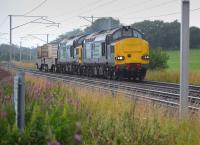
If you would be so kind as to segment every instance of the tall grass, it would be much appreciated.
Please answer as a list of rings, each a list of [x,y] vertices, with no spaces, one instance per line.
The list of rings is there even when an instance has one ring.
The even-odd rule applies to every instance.
[[[14,111],[12,105],[12,99],[6,99],[8,100],[0,105],[0,144],[44,144],[56,142],[63,144],[76,144],[95,145],[99,144],[104,145],[199,145],[200,141],[200,127],[199,116],[195,115],[191,115],[190,120],[184,121],[179,121],[177,118],[177,112],[173,109],[147,102],[140,101],[136,99],[125,97],[117,93],[113,96],[111,92],[105,92],[101,90],[75,86],[70,84],[64,84],[60,82],[52,81],[27,75],[26,78],[26,127],[24,133],[19,133],[14,122]],[[1,89],[1,93],[0,97],[3,98],[5,90]],[[11,95],[11,93],[6,95]]]
[[[153,71],[149,70],[147,73],[146,78],[146,80],[155,81],[170,82],[174,83],[178,83],[180,79],[180,75],[179,71],[175,70],[157,70]],[[200,85],[200,71],[190,71],[189,74],[189,80],[190,84],[199,85]]]
[[[36,67],[35,63],[31,62],[20,62],[14,61],[14,63],[17,67],[21,67],[26,68],[36,69]]]

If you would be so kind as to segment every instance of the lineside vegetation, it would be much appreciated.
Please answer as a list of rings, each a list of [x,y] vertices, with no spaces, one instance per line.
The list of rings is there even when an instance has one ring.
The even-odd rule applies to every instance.
[[[147,71],[146,80],[155,81],[161,81],[166,82],[179,83],[180,73],[179,74],[180,68],[180,51],[176,50],[177,51],[172,50],[174,51],[165,51],[164,53],[162,52],[164,54],[163,58],[166,58],[167,55],[169,59],[164,63],[167,68],[163,69],[157,69]],[[199,59],[200,55],[200,50],[198,49],[190,49],[189,62],[189,79],[190,83],[196,85],[200,85],[200,63]],[[155,58],[161,58],[159,54],[157,54],[157,56],[153,58],[153,61],[155,61]],[[159,62],[162,62],[163,59],[159,59],[162,60]],[[155,53],[154,51],[153,53]],[[153,64],[155,64],[154,62]]]
[[[12,78],[8,78],[5,80],[1,80],[0,89],[0,145],[15,144],[45,144],[80,144],[91,145],[95,144],[110,145],[181,145],[199,145],[200,141],[200,130],[199,113],[191,115],[190,120],[184,121],[179,121],[177,117],[177,112],[173,109],[159,105],[154,105],[150,102],[140,101],[125,97],[119,94],[112,95],[111,93],[93,89],[75,86],[69,84],[65,84],[36,77],[26,75],[26,127],[23,133],[20,133],[15,124],[14,110],[11,97],[12,91]]]

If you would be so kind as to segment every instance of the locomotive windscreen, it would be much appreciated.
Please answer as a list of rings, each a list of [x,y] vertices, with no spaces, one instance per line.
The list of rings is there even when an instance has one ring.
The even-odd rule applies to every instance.
[[[125,37],[129,37],[133,36],[133,29],[129,29],[131,28],[127,29],[123,28],[122,31],[122,36]]]
[[[119,40],[125,38],[133,37],[138,38],[142,38],[142,34],[138,31],[130,27],[122,27],[124,28],[120,29],[113,33],[112,38],[111,36],[111,41],[114,41]]]

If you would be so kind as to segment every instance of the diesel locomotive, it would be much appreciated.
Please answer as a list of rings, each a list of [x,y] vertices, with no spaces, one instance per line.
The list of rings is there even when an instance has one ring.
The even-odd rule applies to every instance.
[[[48,67],[47,64],[43,64],[37,65],[40,70],[50,71],[54,72],[65,73],[95,77],[101,77],[109,79],[115,79],[126,78],[130,80],[143,80],[146,74],[148,68],[149,62],[149,43],[143,38],[143,34],[139,31],[129,26],[123,26],[109,30],[105,30],[87,35],[77,36],[70,39],[65,39],[61,41],[58,47],[57,54],[57,58],[53,58],[55,63]],[[46,65],[45,69],[41,67]],[[38,59],[42,59],[41,57]]]

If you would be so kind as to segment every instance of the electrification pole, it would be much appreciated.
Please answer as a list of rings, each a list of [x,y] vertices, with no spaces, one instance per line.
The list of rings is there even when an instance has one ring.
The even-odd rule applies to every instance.
[[[180,104],[179,113],[180,119],[186,119],[188,116],[188,79],[188,64],[189,46],[189,40],[190,36],[189,27],[189,15],[190,1],[188,0],[182,0],[182,5],[181,27],[181,38],[180,45],[181,43],[180,60],[181,67],[180,78]]]
[[[26,25],[32,23],[40,24],[51,25],[55,25],[59,27],[59,24],[61,23],[57,23],[53,21],[47,19],[47,16],[35,16],[19,15],[8,15],[10,19],[10,27],[9,25],[10,29],[9,28],[10,32],[10,52],[9,65],[12,60],[12,30],[13,30]],[[34,18],[34,20],[32,20],[23,24],[13,27],[12,26],[12,19],[13,17],[17,17],[30,18]]]
[[[92,26],[94,23],[94,18],[98,18],[98,17],[90,16],[92,17],[84,16],[78,16],[81,18],[91,23]],[[100,18],[101,17],[99,17],[99,18]]]
[[[92,26],[94,22],[94,16],[91,16],[92,22]]]
[[[31,57],[32,57],[31,52],[31,48],[30,50],[30,63],[32,58]]]
[[[22,42],[20,40],[20,63],[21,61],[21,52]]]
[[[110,16],[109,21],[109,28],[111,31],[112,27],[112,18]]]
[[[49,34],[47,34],[47,45],[49,42]]]
[[[9,15],[10,19],[10,30],[9,28],[10,32],[10,50],[9,63],[11,63],[12,59],[12,15]]]

